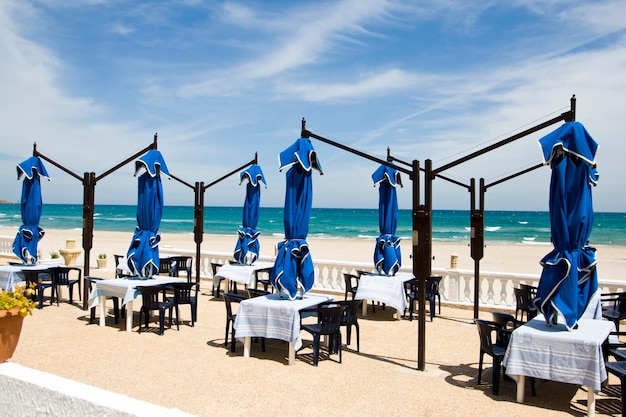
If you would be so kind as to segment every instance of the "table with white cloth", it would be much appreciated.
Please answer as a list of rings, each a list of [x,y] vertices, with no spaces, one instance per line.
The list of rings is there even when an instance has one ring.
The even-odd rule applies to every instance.
[[[548,327],[543,316],[539,315],[524,325],[519,327],[513,331],[503,362],[507,374],[517,381],[517,402],[524,402],[524,394],[525,376],[568,383],[587,387],[588,395],[588,416],[595,416],[595,391],[600,391],[602,382],[607,378],[602,349],[602,345],[612,331],[615,331],[614,322],[588,318],[581,318],[576,329],[568,331],[563,324]]]
[[[362,307],[362,312],[363,316],[367,316],[367,300],[378,301],[397,309],[397,320],[403,313],[407,304],[405,287],[405,283],[415,277],[410,273],[398,273],[392,276],[368,274],[364,274],[360,276],[357,292],[354,298],[365,301]]]
[[[289,365],[293,365],[295,361],[295,351],[301,347],[302,343],[300,335],[300,310],[314,307],[323,302],[333,300],[334,297],[327,295],[306,293],[302,299],[289,300],[285,295],[282,299],[279,294],[275,293],[264,296],[247,299],[240,302],[234,324],[236,338],[244,338],[244,357],[250,357],[251,337],[259,337],[277,339],[289,342]]]
[[[126,332],[132,331],[133,311],[133,300],[141,294],[139,287],[156,286],[166,284],[187,282],[186,278],[181,278],[161,276],[157,275],[149,278],[130,277],[128,278],[94,280],[89,299],[89,308],[99,306],[99,326],[105,326],[105,305],[107,297],[118,297],[121,301],[121,306],[126,305]]]
[[[221,278],[243,284],[250,287],[255,288],[256,284],[257,274],[260,272],[269,272],[274,265],[272,262],[256,262],[250,265],[236,264],[226,264],[220,267],[214,277],[214,286],[217,287],[220,278]]]
[[[55,265],[43,264],[32,264],[34,265],[25,264],[23,265],[12,265],[0,266],[0,290],[4,289],[8,291],[12,291],[14,287],[17,283],[25,281],[23,270],[27,268],[33,270],[45,270]]]

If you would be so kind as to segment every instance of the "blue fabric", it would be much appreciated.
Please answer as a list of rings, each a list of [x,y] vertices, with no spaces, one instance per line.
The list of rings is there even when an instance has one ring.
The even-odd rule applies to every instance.
[[[312,259],[310,255],[308,243],[303,239],[289,239],[278,243],[275,264],[271,272],[270,277],[273,286],[278,289],[281,294],[283,290],[288,293],[290,299],[295,299],[298,293],[303,294],[309,291],[312,287],[314,283],[314,267]]]
[[[136,169],[138,173],[143,167],[147,171],[139,176],[138,181],[137,226],[127,254],[128,265],[134,275],[146,277],[158,274],[159,266],[159,252],[158,245],[160,241],[159,229],[164,203],[162,183],[160,174],[170,175],[159,151],[151,150],[136,162]]]
[[[376,244],[374,252],[374,265],[379,274],[390,275],[395,275],[401,266],[401,259],[400,238],[395,236],[397,225],[398,209],[396,187],[402,185],[400,173],[396,170],[382,164],[372,175],[374,186],[379,185],[379,230],[381,235],[376,240]]]
[[[541,260],[543,269],[539,283],[537,297],[535,304],[545,317],[548,325],[556,325],[559,311],[565,319],[565,324],[568,329],[573,329],[598,286],[596,266],[595,249],[588,244],[594,220],[591,189],[598,179],[595,161],[595,155],[598,145],[579,122],[569,122],[539,140],[545,160],[552,168],[549,203],[552,241],[555,248]]]
[[[241,173],[240,178],[240,183],[247,179],[248,183],[246,187],[246,196],[243,208],[242,228],[238,230],[238,240],[234,252],[234,257],[237,262],[241,264],[252,264],[257,260],[260,253],[260,243],[258,239],[260,233],[256,230],[258,223],[260,208],[260,183],[266,184],[262,170],[259,165],[253,165]]]
[[[43,207],[41,191],[40,177],[50,178],[40,158],[33,156],[17,165],[17,174],[19,180],[24,174],[20,204],[22,221],[22,225],[19,228],[12,246],[13,252],[25,263],[36,263],[38,259],[38,243],[45,233],[43,229],[39,227]]]
[[[314,281],[313,263],[306,240],[308,233],[308,226],[312,204],[312,186],[311,169],[316,169],[322,172],[316,153],[308,138],[300,138],[293,144],[279,155],[280,169],[290,167],[286,175],[286,188],[284,210],[284,223],[285,241],[277,245],[278,251],[275,264],[270,274],[271,283],[277,288],[280,294],[284,290],[292,300],[299,294],[304,294],[312,288]]]

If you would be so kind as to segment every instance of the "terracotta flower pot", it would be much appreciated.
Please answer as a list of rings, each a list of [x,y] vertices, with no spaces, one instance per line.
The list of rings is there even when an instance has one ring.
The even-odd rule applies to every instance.
[[[19,308],[15,308],[10,310],[0,310],[0,363],[1,363],[12,357],[18,342],[22,327],[24,317],[19,314]]]

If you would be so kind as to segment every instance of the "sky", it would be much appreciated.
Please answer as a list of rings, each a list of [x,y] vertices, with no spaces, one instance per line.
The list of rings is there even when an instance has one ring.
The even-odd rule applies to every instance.
[[[86,171],[101,175],[151,144],[154,136],[171,174],[189,184],[212,182],[252,160],[256,154],[269,186],[261,192],[261,206],[282,207],[285,190],[285,173],[278,170],[278,154],[299,139],[302,118],[310,132],[383,160],[388,150],[397,160],[441,167],[569,110],[571,97],[576,96],[576,118],[600,145],[596,158],[600,179],[593,191],[595,211],[626,212],[626,193],[621,192],[626,176],[626,142],[621,131],[626,93],[626,1],[531,0],[489,1],[443,0],[231,1],[173,0],[141,2],[125,0],[2,0],[0,10],[0,200],[20,201],[21,182],[17,180],[16,165],[31,156],[34,148],[81,178]],[[433,182],[433,208],[467,210],[471,207],[470,179],[489,184],[543,162],[538,140],[558,127],[559,123],[441,172],[455,182],[438,179]],[[324,174],[313,173],[313,207],[377,208],[379,194],[370,177],[379,164],[312,138]],[[546,166],[488,188],[484,198],[486,210],[548,210],[550,168]],[[137,183],[132,161],[96,182],[95,204],[136,204]],[[46,162],[51,181],[42,183],[44,203],[83,203],[82,181]],[[237,173],[206,190],[205,206],[242,206],[246,192]],[[194,205],[194,190],[177,180],[164,180],[165,205]],[[412,208],[412,182],[403,174],[404,187],[398,191],[399,207]],[[421,179],[419,199],[423,204],[425,183]]]

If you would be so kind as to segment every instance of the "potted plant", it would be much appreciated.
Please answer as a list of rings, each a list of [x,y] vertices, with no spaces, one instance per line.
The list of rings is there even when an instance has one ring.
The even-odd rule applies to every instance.
[[[34,284],[28,288],[21,285],[16,285],[13,291],[9,292],[5,290],[0,291],[0,363],[1,363],[12,357],[18,342],[22,327],[23,319],[26,315],[31,315],[35,304],[33,297],[35,293]]]
[[[107,261],[107,257],[106,253],[100,253],[97,258],[97,263],[98,269],[106,269]]]

